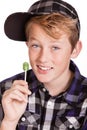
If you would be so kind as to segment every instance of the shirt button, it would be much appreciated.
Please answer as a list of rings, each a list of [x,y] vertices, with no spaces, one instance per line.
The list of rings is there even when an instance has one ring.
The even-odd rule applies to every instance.
[[[46,90],[47,89],[43,88],[43,92],[46,92]]]
[[[52,102],[50,101],[48,101],[48,106],[51,106],[52,104]]]
[[[21,120],[22,121],[24,122],[26,119],[25,117],[22,117]]]
[[[68,127],[71,129],[74,127],[71,125]]]

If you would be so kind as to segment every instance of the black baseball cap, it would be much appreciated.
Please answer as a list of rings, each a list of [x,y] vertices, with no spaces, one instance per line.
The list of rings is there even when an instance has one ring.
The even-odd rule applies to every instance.
[[[80,22],[77,12],[73,6],[66,2],[61,0],[40,0],[36,2],[29,8],[30,9],[26,12],[17,12],[12,14],[8,16],[6,20],[4,25],[4,29],[5,33],[10,39],[20,41],[26,41],[25,30],[25,25],[30,18],[35,16],[48,14],[52,13],[56,12],[54,13],[59,13],[64,15],[67,16],[71,17],[73,19],[77,19],[77,26],[76,24],[78,31],[78,35],[80,35]]]

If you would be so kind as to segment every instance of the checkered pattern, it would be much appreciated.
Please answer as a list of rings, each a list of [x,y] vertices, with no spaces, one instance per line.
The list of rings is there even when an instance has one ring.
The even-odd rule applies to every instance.
[[[75,75],[71,84],[70,88],[65,92],[60,94],[60,95],[53,97],[50,94],[49,96],[49,92],[44,88],[44,85],[37,80],[32,70],[28,71],[28,73],[27,80],[29,84],[29,88],[31,89],[33,95],[29,96],[29,101],[25,112],[20,119],[19,124],[18,122],[17,130],[86,130],[87,128],[87,80],[85,77],[81,76],[79,71],[78,69],[72,61],[71,60],[70,69],[70,70],[74,72]],[[15,79],[23,79],[24,75],[24,73],[20,73],[22,74],[15,75],[15,76],[5,80],[0,83],[0,86],[1,96],[5,90],[9,88],[12,83]],[[2,110],[0,105],[0,115],[1,117]]]
[[[48,14],[53,13],[53,12],[62,14],[66,16],[68,16],[74,19],[77,19],[77,26],[76,24],[78,31],[78,35],[80,35],[80,23],[78,15],[74,7],[73,7],[69,4],[68,3],[61,0],[41,0],[36,2],[29,8],[28,12],[15,13],[10,15],[5,22],[5,32],[8,37],[14,40],[22,41],[26,41],[25,33],[24,28],[26,23],[30,18],[34,16]],[[16,29],[17,27],[17,31]]]
[[[37,15],[49,14],[54,12],[58,13],[58,12],[66,16],[68,16],[74,19],[79,19],[78,16],[78,15],[74,7],[73,7],[69,4],[61,0],[41,0],[37,2],[32,5],[28,11],[28,13],[32,14]]]

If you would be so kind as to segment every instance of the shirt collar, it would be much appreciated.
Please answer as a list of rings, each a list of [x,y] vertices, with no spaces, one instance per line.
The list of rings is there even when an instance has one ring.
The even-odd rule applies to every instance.
[[[40,82],[39,82],[34,73],[33,70],[29,70],[27,73],[27,80],[29,87],[29,88],[33,94],[35,92],[38,90],[42,83]]]
[[[73,71],[74,75],[73,79],[69,88],[65,94],[64,92],[64,97],[67,102],[72,105],[76,105],[79,101],[80,96],[81,92],[81,87],[82,87],[81,83],[83,78],[83,75],[82,77],[78,68],[74,62],[72,61],[70,61],[70,70]]]

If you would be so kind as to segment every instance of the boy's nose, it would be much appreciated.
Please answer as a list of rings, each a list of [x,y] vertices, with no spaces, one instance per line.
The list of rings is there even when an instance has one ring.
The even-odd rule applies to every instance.
[[[48,50],[41,50],[39,57],[39,60],[42,62],[47,62],[48,61],[49,53],[48,55]]]

